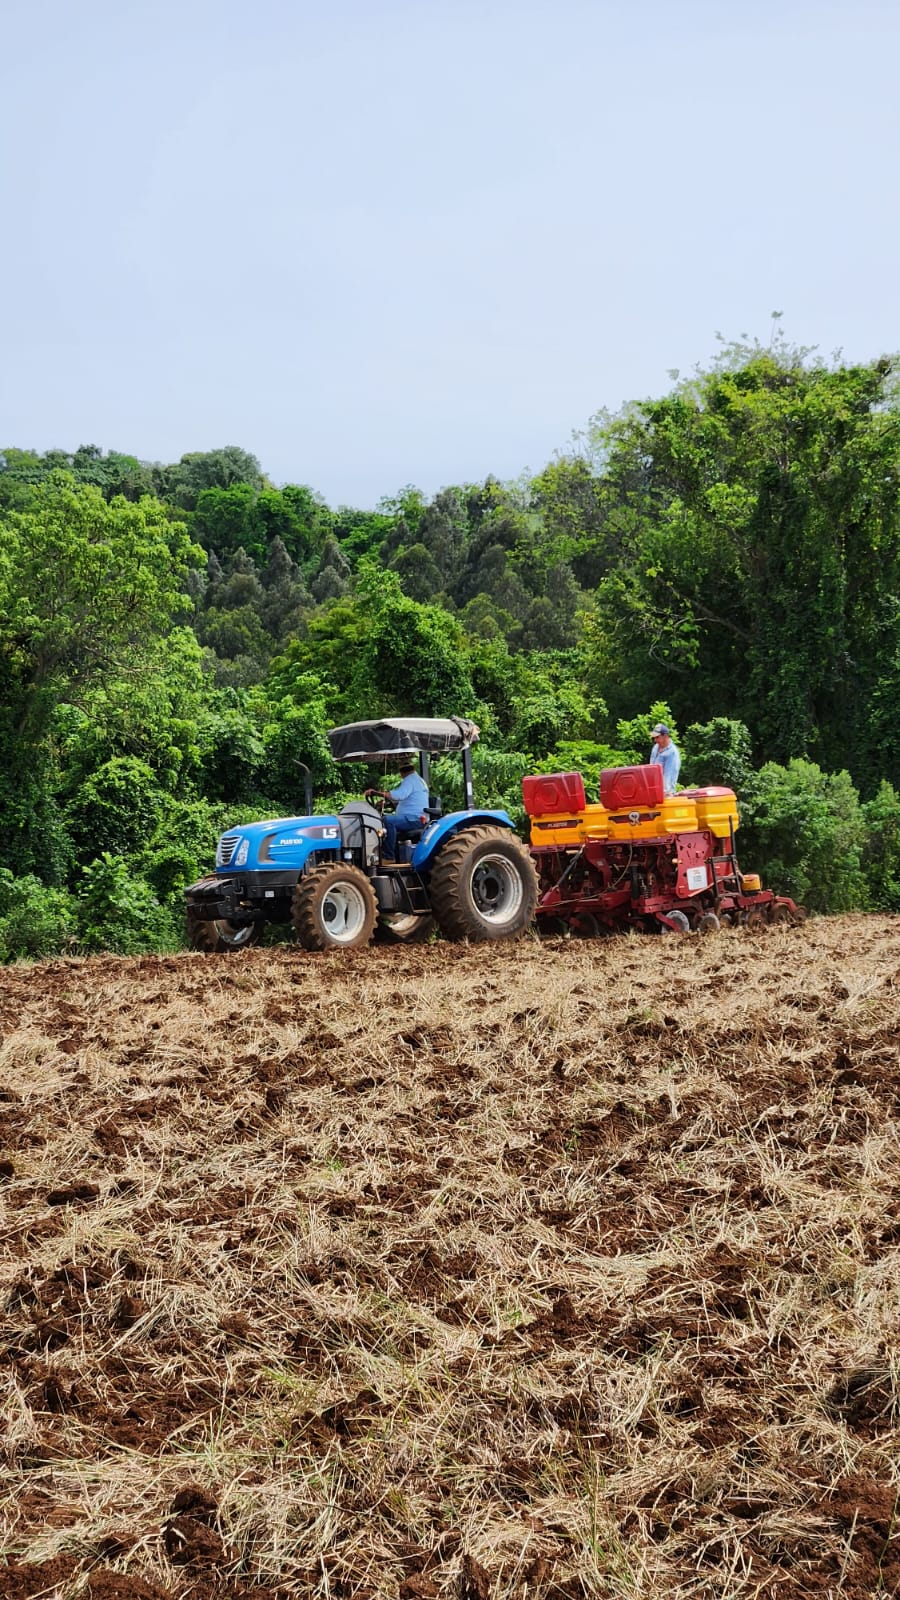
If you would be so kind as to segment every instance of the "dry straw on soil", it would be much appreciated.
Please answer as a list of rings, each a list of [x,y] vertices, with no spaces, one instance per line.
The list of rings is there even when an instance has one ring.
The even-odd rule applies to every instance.
[[[702,940],[630,938],[481,949],[447,946],[311,958],[287,949],[216,958],[63,961],[0,973],[3,1460],[0,1591],[11,1600],[355,1597],[360,1600],[640,1597],[705,1600],[893,1595],[900,1587],[897,1442],[900,1221],[898,1006],[900,924],[884,918],[851,918]]]

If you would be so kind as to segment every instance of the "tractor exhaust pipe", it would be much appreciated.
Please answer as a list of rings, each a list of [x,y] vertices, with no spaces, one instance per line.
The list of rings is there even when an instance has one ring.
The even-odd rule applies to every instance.
[[[295,759],[294,764],[304,773],[304,802],[307,816],[311,815],[313,810],[313,789],[311,772],[308,766],[301,761]]]
[[[472,754],[470,746],[466,745],[462,751],[462,757],[465,809],[470,811],[475,808],[472,760]]]

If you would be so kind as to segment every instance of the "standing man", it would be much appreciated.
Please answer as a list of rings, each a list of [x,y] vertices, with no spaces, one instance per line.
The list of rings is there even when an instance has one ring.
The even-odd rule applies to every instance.
[[[384,799],[394,801],[396,809],[393,814],[385,814],[383,820],[386,836],[387,857],[395,861],[398,835],[401,830],[414,830],[422,827],[429,801],[428,788],[411,759],[405,757],[400,760],[401,783],[394,789],[389,791],[368,788],[365,792],[366,796],[381,795]]]
[[[653,743],[649,759],[649,765],[661,765],[664,796],[673,795],[676,791],[681,759],[679,750],[673,743],[668,725],[659,722],[652,730]]]

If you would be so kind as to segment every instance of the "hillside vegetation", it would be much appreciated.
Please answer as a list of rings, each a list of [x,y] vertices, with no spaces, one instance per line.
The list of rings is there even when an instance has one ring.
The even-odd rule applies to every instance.
[[[900,909],[900,800],[896,788],[894,716],[900,697],[900,448],[893,362],[845,365],[790,346],[776,332],[768,345],[723,346],[717,360],[665,394],[595,418],[570,450],[519,482],[449,485],[430,497],[406,486],[371,509],[330,507],[306,484],[272,485],[255,456],[235,445],[158,464],[92,446],[41,453],[8,445],[0,459],[0,959],[108,949],[129,953],[180,946],[182,888],[211,865],[217,832],[240,819],[294,813],[302,804],[301,761],[326,808],[371,780],[371,771],[335,767],[324,735],[331,724],[386,714],[471,715],[483,730],[475,761],[478,796],[521,819],[521,776],[531,770],[583,770],[592,788],[603,766],[647,759],[652,724],[670,722],[684,754],[683,781],[736,786],[742,802],[742,860],[814,910]],[[446,805],[459,801],[459,775],[439,765],[436,777]]]
[[[185,955],[60,960],[0,973],[3,1473],[0,1590],[13,1600],[416,1600],[454,1595],[465,1600],[802,1600],[819,1594],[861,1600],[900,1589],[897,1503],[900,1237],[898,1006],[900,930],[893,918],[855,916],[719,937],[370,950],[335,958],[264,949],[221,960]]]

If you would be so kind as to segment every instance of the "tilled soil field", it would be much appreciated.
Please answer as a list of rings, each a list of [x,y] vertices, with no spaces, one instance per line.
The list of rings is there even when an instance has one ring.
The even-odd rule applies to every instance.
[[[314,958],[286,948],[230,956],[72,960],[0,971],[0,1375],[3,1387],[0,1590],[6,1600],[391,1600],[616,1597],[867,1597],[900,1592],[900,1136],[900,920],[858,917],[720,936],[400,949]]]

